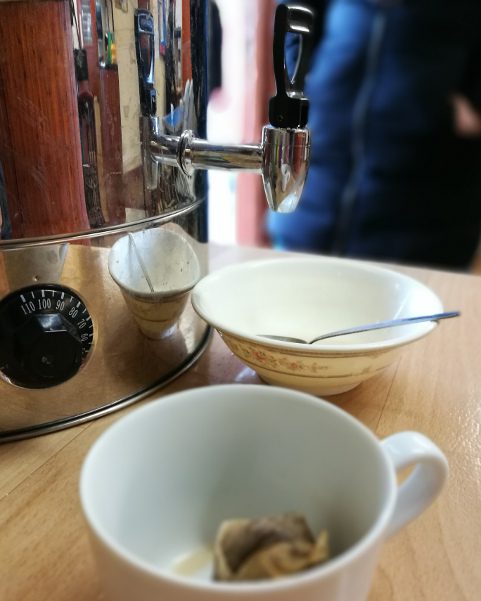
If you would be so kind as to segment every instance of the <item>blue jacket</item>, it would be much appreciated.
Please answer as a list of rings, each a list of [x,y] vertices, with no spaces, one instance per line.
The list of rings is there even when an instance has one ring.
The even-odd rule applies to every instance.
[[[269,214],[267,228],[274,245],[281,248],[448,267],[466,267],[477,248],[481,221],[481,138],[460,138],[454,132],[452,94],[462,94],[481,110],[481,0],[319,0],[303,1],[317,9],[316,36],[310,71],[306,79],[305,94],[310,100],[309,126],[312,133],[312,151],[310,169],[300,204],[293,214]],[[288,58],[297,53],[295,39],[288,50]]]

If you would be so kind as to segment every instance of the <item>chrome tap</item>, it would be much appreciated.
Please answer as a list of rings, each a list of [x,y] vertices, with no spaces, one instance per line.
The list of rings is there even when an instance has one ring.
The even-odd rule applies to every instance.
[[[298,5],[280,5],[276,8],[274,28],[273,55],[276,94],[269,102],[269,124],[263,127],[261,144],[220,145],[196,137],[191,129],[186,129],[179,135],[169,134],[169,120],[173,123],[174,115],[144,117],[144,127],[148,128],[144,140],[144,165],[148,167],[147,179],[152,190],[158,185],[158,165],[177,166],[187,177],[197,169],[241,170],[261,173],[268,205],[273,211],[292,212],[299,202],[308,168],[310,149],[310,134],[306,127],[308,112],[308,101],[303,94],[303,82],[308,60],[306,46],[312,30],[313,15],[309,9]],[[293,77],[289,77],[285,63],[285,38],[288,33],[298,34],[300,39],[298,59]],[[183,122],[187,122],[192,99],[187,85],[182,104]]]

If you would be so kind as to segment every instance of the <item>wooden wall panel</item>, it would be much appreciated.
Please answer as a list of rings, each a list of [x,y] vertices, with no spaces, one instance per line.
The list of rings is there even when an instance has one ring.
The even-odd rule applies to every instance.
[[[8,205],[13,228],[13,237],[29,237],[79,231],[89,227],[85,205],[81,158],[76,86],[73,61],[72,34],[68,1],[43,0],[24,2],[0,2],[0,95],[3,99],[3,106],[0,112],[0,158],[5,170]]]

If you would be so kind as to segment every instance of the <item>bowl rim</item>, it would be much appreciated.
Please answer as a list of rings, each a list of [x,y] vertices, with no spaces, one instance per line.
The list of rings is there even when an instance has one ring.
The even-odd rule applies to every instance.
[[[197,314],[221,334],[231,335],[262,348],[282,352],[311,355],[361,354],[365,351],[373,351],[387,350],[408,344],[425,336],[438,326],[437,322],[427,322],[411,325],[416,329],[410,333],[402,334],[390,339],[379,341],[348,343],[326,343],[320,341],[312,345],[272,340],[253,334],[248,334],[237,328],[231,327],[214,315],[207,314],[202,305],[202,296],[206,287],[212,282],[228,274],[266,266],[276,262],[294,265],[307,263],[351,266],[368,272],[394,276],[398,279],[428,292],[438,304],[437,309],[433,309],[432,313],[444,311],[443,303],[437,294],[429,287],[415,278],[391,268],[385,267],[369,261],[318,255],[314,256],[283,256],[251,260],[231,264],[212,271],[201,279],[194,287],[191,293],[191,303]]]

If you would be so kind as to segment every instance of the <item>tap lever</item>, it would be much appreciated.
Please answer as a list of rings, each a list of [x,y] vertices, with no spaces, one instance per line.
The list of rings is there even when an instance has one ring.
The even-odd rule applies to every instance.
[[[307,122],[309,103],[303,92],[304,78],[308,67],[310,39],[313,29],[314,16],[312,11],[306,7],[301,5],[279,4],[276,10],[274,26],[273,55],[273,62],[276,85],[276,95],[269,100],[269,121],[274,127],[289,128],[304,128]],[[285,39],[287,33],[299,34],[299,49],[294,74],[289,78],[285,62]]]

